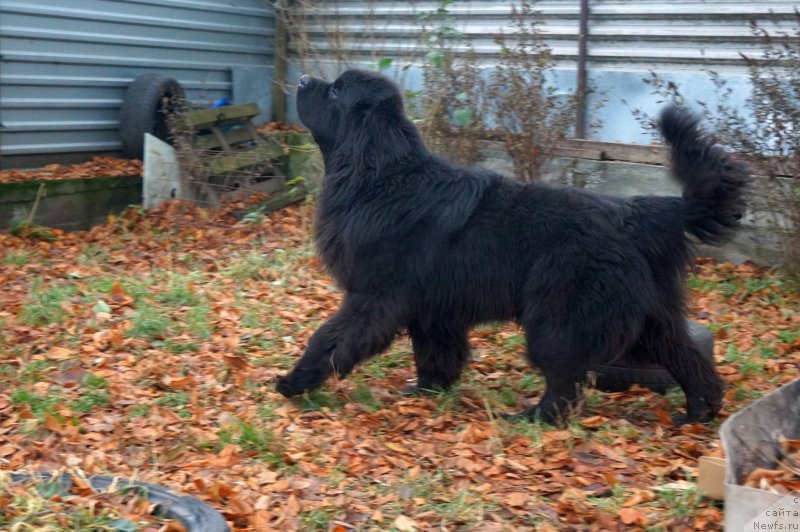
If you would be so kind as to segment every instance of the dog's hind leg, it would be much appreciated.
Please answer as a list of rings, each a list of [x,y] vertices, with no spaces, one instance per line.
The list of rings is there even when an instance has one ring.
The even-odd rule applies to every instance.
[[[322,385],[329,376],[334,373],[341,377],[348,375],[357,364],[387,349],[394,338],[404,319],[397,311],[397,307],[388,301],[373,297],[348,295],[337,313],[318,329],[312,336],[304,354],[289,373],[279,379],[276,388],[278,392],[286,396],[298,395]]]
[[[532,421],[539,420],[558,426],[563,425],[579,406],[583,396],[583,388],[586,383],[589,364],[593,362],[588,349],[576,335],[561,331],[552,326],[548,326],[540,322],[526,327],[527,347],[527,357],[530,363],[540,369],[545,377],[546,389],[538,404],[518,414],[506,417],[511,420],[526,418]]]
[[[446,390],[458,381],[462,371],[469,358],[469,347],[466,329],[439,323],[435,323],[425,327],[415,322],[409,326],[409,334],[413,343],[414,355],[418,378],[417,390]]]
[[[686,415],[676,416],[674,420],[676,424],[691,422],[706,422],[713,419],[721,407],[725,384],[716,369],[714,363],[701,353],[691,340],[685,319],[681,315],[676,319],[669,319],[661,321],[648,321],[640,341],[641,345],[646,351],[649,359],[665,367],[681,387],[686,397]]]

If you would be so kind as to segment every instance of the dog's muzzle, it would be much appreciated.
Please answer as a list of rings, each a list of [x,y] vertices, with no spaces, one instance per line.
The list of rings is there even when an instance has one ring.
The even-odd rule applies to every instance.
[[[300,78],[299,83],[299,87],[305,87],[310,83],[311,79],[311,77],[307,75],[302,75]]]

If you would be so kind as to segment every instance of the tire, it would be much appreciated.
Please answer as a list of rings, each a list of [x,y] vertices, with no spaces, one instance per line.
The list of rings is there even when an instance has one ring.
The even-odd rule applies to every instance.
[[[595,376],[594,386],[599,390],[607,392],[619,392],[628,390],[634,384],[645,387],[662,394],[673,388],[678,387],[678,383],[674,380],[669,372],[660,365],[652,364],[645,364],[638,366],[616,363],[605,365],[592,365],[589,369]],[[713,334],[705,325],[692,321],[688,321],[690,337],[703,356],[713,361],[713,351],[714,341]]]
[[[185,527],[188,532],[228,532],[229,528],[223,516],[218,512],[199,500],[192,497],[177,494],[158,485],[141,482],[130,482],[124,479],[101,476],[93,476],[88,479],[95,490],[104,491],[116,480],[116,487],[136,486],[144,489],[148,500],[155,505],[154,514],[165,518],[178,520]],[[51,480],[51,474],[47,473],[38,474],[34,477],[27,473],[11,473],[12,483],[20,483],[36,478],[46,481]],[[60,482],[68,489],[72,483],[71,476],[67,474],[59,475]]]
[[[185,93],[181,85],[174,78],[166,77],[156,73],[147,73],[139,76],[129,85],[125,93],[120,113],[120,126],[119,130],[122,141],[123,151],[127,157],[141,159],[144,151],[144,134],[149,133],[164,141],[169,141],[169,129],[167,121],[169,115],[179,110],[185,100]]]

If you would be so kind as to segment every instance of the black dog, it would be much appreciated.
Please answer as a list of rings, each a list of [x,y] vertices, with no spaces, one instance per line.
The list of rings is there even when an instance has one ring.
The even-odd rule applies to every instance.
[[[602,364],[635,353],[667,368],[687,395],[686,422],[711,420],[721,407],[723,383],[712,362],[700,355],[690,340],[684,315],[685,275],[694,258],[686,232],[707,243],[722,243],[736,225],[744,207],[742,197],[749,174],[698,128],[698,119],[683,108],[671,107],[662,112],[660,128],[671,148],[674,177],[683,185],[683,197],[616,198],[577,189],[524,183],[487,171],[456,166],[427,152],[415,126],[405,117],[399,87],[379,74],[350,70],[331,83],[303,75],[298,91],[298,113],[323,152],[326,174],[317,206],[315,233],[320,258],[346,294],[342,307],[311,338],[305,353],[290,373],[280,379],[276,390],[289,397],[319,387],[333,373],[346,377],[357,364],[387,349],[400,330],[407,330],[413,343],[419,389],[446,389],[457,381],[469,356],[468,329],[479,323],[513,319],[525,327],[529,361],[540,368],[546,379],[546,390],[539,404],[522,414],[550,422],[561,422],[579,397],[589,364]]]

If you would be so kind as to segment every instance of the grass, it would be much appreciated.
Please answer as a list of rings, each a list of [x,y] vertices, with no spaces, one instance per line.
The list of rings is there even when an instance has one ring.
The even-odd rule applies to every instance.
[[[369,411],[376,411],[380,409],[384,406],[381,400],[376,398],[366,383],[362,379],[358,379],[355,389],[349,394],[349,400],[362,404]]]
[[[170,315],[155,309],[151,306],[145,304],[136,309],[132,322],[132,327],[128,332],[129,336],[152,339],[163,337],[167,332],[172,322]]]
[[[45,360],[34,360],[25,366],[21,373],[20,380],[21,383],[31,384],[45,380],[49,372],[52,368],[52,362]]]
[[[35,279],[32,283],[28,299],[22,306],[19,316],[22,322],[30,325],[39,326],[57,325],[63,322],[69,314],[63,305],[68,302],[73,295],[77,293],[76,286],[55,282],[45,284],[39,279]]]
[[[286,529],[329,530],[355,512],[368,521],[348,524],[389,530],[399,514],[420,521],[420,528],[480,530],[490,519],[513,530],[577,516],[562,513],[559,494],[608,481],[599,471],[612,468],[617,482],[606,497],[585,496],[588,510],[612,511],[639,489],[665,483],[681,470],[667,471],[666,463],[686,462],[686,442],[703,452],[716,448],[715,424],[686,433],[658,423],[653,408],[672,410],[685,406],[680,389],[663,396],[641,392],[611,395],[587,389],[583,414],[559,429],[540,422],[506,422],[497,415],[515,412],[544,392],[542,374],[524,368],[524,334],[514,325],[488,325],[469,337],[476,359],[455,388],[432,396],[404,396],[398,392],[415,373],[410,341],[401,336],[388,351],[358,368],[346,383],[332,383],[289,402],[274,392],[275,379],[298,359],[313,329],[334,312],[341,297],[312,258],[311,244],[295,232],[283,242],[276,233],[260,239],[235,228],[209,225],[185,230],[166,223],[157,227],[142,225],[82,243],[77,236],[69,249],[81,268],[64,268],[55,252],[35,245],[0,258],[0,276],[21,266],[31,274],[0,320],[0,370],[0,400],[18,420],[0,438],[3,452],[20,446],[36,450],[42,458],[21,458],[33,466],[75,453],[75,429],[80,446],[100,470],[137,469],[142,477],[198,490],[193,482],[204,469],[184,468],[184,464],[223,463],[230,452],[231,465],[213,468],[213,484],[226,485],[251,508],[260,500]],[[792,370],[796,351],[787,351],[800,336],[795,315],[799,310],[785,286],[767,274],[754,281],[709,266],[704,274],[690,278],[690,286],[705,293],[700,303],[714,323],[722,364],[744,375],[744,381],[730,385],[725,407],[730,413],[775,387]],[[669,516],[698,516],[710,503],[681,489],[636,506],[659,523]],[[504,495],[539,486],[551,497],[532,495],[524,507],[508,505]],[[619,473],[616,462],[593,446],[603,446],[642,465]],[[95,343],[95,335],[111,329],[125,331],[122,345]],[[163,376],[192,376],[197,391],[168,386]],[[88,372],[80,382],[61,383],[55,376],[75,370]],[[298,516],[281,514],[291,493],[301,501]],[[584,427],[579,419],[596,415],[609,418],[598,426]],[[127,460],[143,444],[154,461]],[[164,459],[177,440],[188,443],[177,458]],[[62,435],[45,412],[72,426]],[[229,355],[248,360],[247,369],[231,368]],[[267,231],[269,216],[249,226],[251,232]],[[114,423],[114,434],[89,428],[96,423]],[[568,454],[587,468],[561,465]],[[474,471],[461,466],[462,459],[486,468]],[[382,511],[383,521],[369,521],[369,512]],[[174,422],[162,409],[191,421]],[[211,503],[222,509],[232,508],[225,499]],[[129,298],[120,304],[118,285]],[[3,455],[4,460],[20,462],[19,456]],[[254,526],[241,517],[236,526]],[[113,261],[122,252],[129,262]]]
[[[306,393],[301,397],[301,410],[306,411],[313,411],[325,409],[334,410],[340,409],[345,403],[344,399],[325,388],[319,388]]]
[[[191,399],[189,392],[181,390],[182,391],[169,392],[165,393],[162,397],[156,400],[157,405],[169,408],[179,409],[188,404]]]
[[[252,250],[243,254],[232,257],[222,265],[222,274],[235,281],[243,281],[252,280],[256,281],[263,280],[268,280],[272,271],[270,258],[262,251],[256,250]]]
[[[413,355],[408,346],[405,342],[395,342],[388,352],[380,355],[370,360],[361,367],[360,372],[373,378],[384,378],[392,374],[399,369],[412,367],[413,363]]]
[[[127,417],[130,419],[138,417],[144,417],[148,415],[151,409],[151,406],[146,404],[139,404],[132,407],[127,413]]]
[[[100,408],[108,406],[111,403],[109,395],[104,391],[100,390],[88,390],[79,397],[71,402],[70,405],[72,410],[82,413],[88,413],[96,408]]]
[[[174,274],[166,274],[167,289],[154,295],[154,300],[158,303],[166,307],[197,307],[203,299],[191,285],[194,276],[182,276]]]
[[[330,521],[332,517],[331,512],[321,509],[314,509],[309,511],[300,513],[300,521],[302,524],[302,529],[312,531],[327,531],[330,527]]]
[[[41,420],[44,416],[45,412],[52,414],[56,405],[62,401],[62,397],[55,393],[48,393],[43,395],[24,388],[18,388],[11,393],[11,403],[17,406],[28,406],[33,413]]]
[[[290,464],[284,459],[285,449],[281,440],[277,438],[272,430],[267,425],[256,425],[252,423],[240,420],[226,424],[220,431],[217,447],[218,451],[230,444],[235,444],[239,446],[245,451],[255,451],[258,458],[274,467],[290,473],[296,469],[295,465]]]
[[[694,488],[680,489],[661,489],[656,492],[656,501],[650,504],[655,506],[667,508],[667,515],[674,517],[692,516],[697,507],[701,497],[696,486]]]
[[[29,252],[21,251],[10,251],[3,255],[0,259],[0,263],[5,264],[16,266],[22,266],[26,265],[32,260],[33,254]]]
[[[443,529],[449,526],[470,527],[479,527],[484,521],[485,513],[497,511],[497,505],[492,503],[485,503],[480,495],[464,488],[458,490],[446,500],[439,500],[434,496],[429,495],[431,502],[422,506],[423,511],[433,511],[442,519],[440,525]]]

